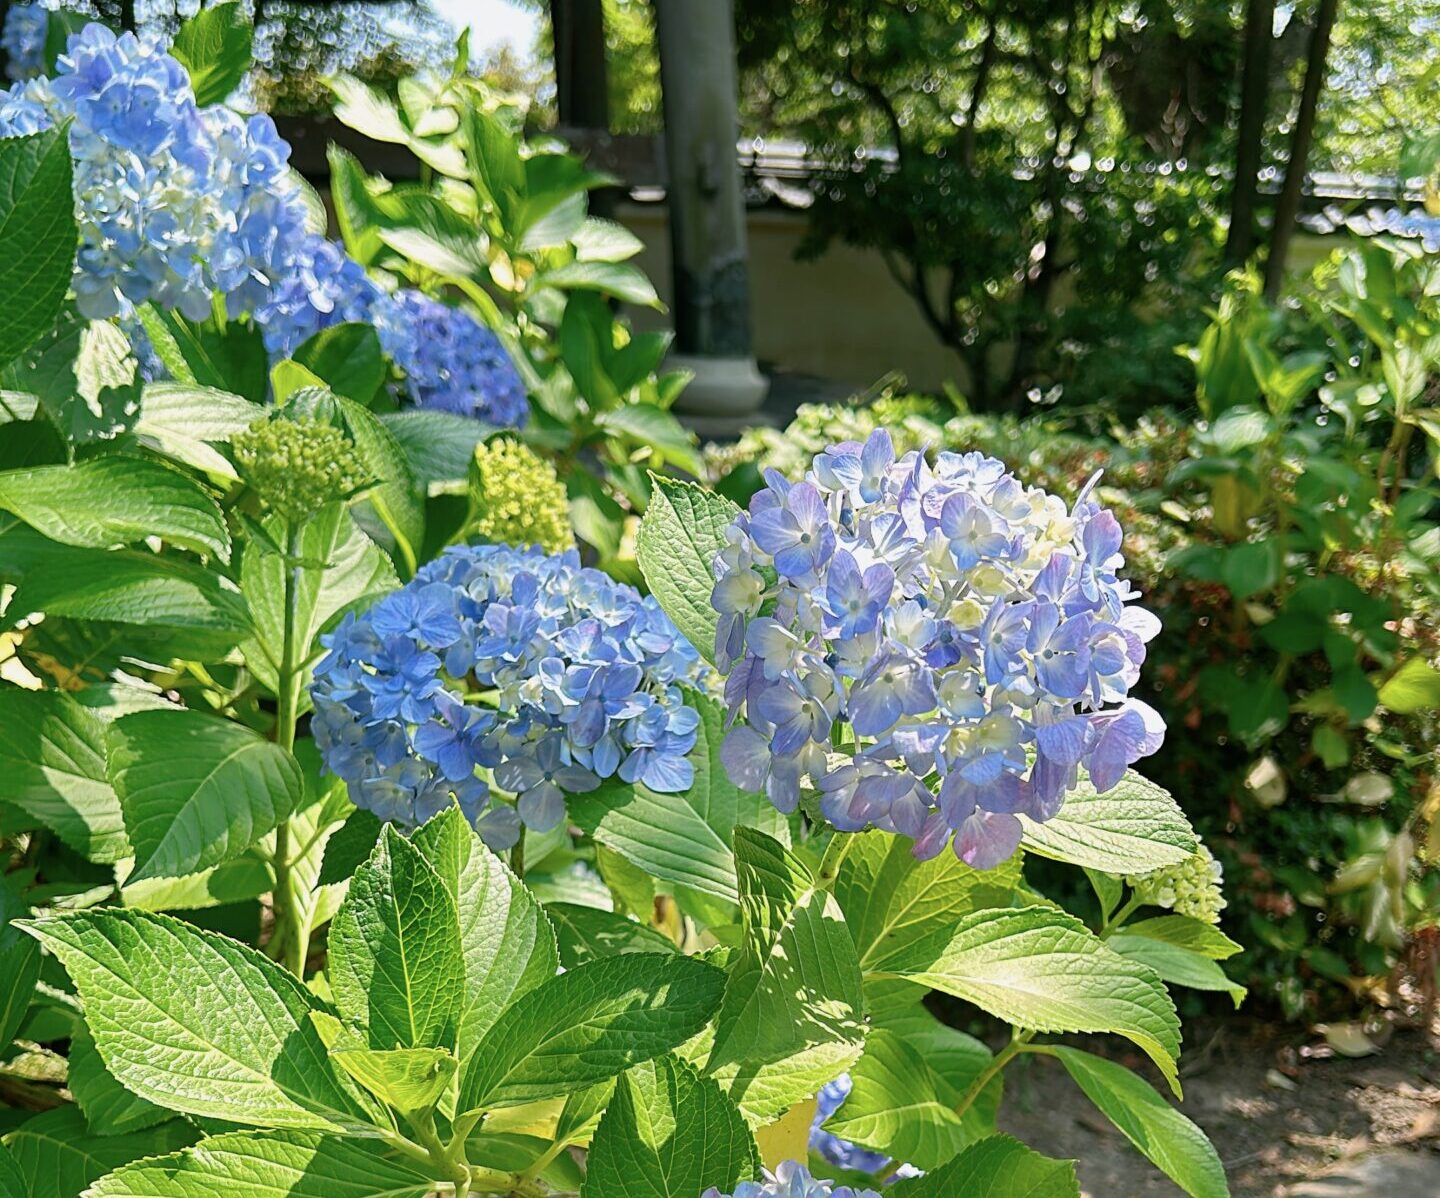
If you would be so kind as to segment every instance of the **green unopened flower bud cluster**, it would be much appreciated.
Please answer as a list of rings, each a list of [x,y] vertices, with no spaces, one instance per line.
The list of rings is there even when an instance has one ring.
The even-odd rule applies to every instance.
[[[1218,923],[1220,915],[1226,904],[1222,891],[1223,875],[1222,866],[1202,843],[1195,854],[1179,864],[1142,876],[1130,876],[1125,879],[1146,904],[1163,907],[1208,923]]]
[[[549,553],[558,553],[575,546],[566,492],[552,465],[522,443],[506,437],[477,445],[470,473],[471,516],[466,534],[490,543],[525,548],[537,546]]]
[[[291,519],[304,519],[328,503],[347,497],[374,479],[352,444],[341,430],[314,418],[294,419],[275,417],[257,423],[231,440],[238,472],[270,508]]]

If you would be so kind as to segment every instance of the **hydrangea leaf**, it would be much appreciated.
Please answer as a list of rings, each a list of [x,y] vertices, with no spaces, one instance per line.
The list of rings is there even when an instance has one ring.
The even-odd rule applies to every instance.
[[[581,1198],[693,1198],[712,1186],[728,1192],[737,1180],[753,1177],[758,1171],[758,1155],[753,1138],[740,1113],[713,1080],[701,1077],[689,1064],[667,1054],[637,1066],[623,1075],[591,1141]]]
[[[468,825],[457,808],[447,808],[415,833],[413,843],[435,870],[455,903],[463,962],[463,994],[457,1014],[457,1054],[463,1066],[508,1005],[555,975],[558,961],[554,931],[535,898]]]
[[[1247,992],[1245,987],[1232,981],[1212,959],[1192,949],[1147,936],[1130,934],[1123,930],[1108,937],[1107,944],[1121,955],[1149,966],[1166,983],[1200,990],[1228,993],[1238,1009]]]
[[[901,1182],[887,1190],[888,1198],[952,1198],[959,1193],[971,1198],[1080,1198],[1081,1193],[1073,1161],[1048,1158],[1007,1135],[995,1135],[973,1144],[945,1165],[921,1178]]]
[[[201,1133],[189,1122],[175,1118],[150,1128],[121,1135],[95,1136],[89,1129],[79,1107],[69,1104],[35,1115],[6,1135],[4,1142],[26,1185],[19,1193],[25,1198],[74,1198],[109,1171],[144,1158],[173,1151],[194,1143]],[[3,1192],[3,1171],[0,1171],[0,1192]]]
[[[245,429],[261,415],[254,404],[238,395],[193,383],[147,383],[142,390],[140,412],[133,431],[136,438],[153,451],[181,464],[230,480],[237,478],[234,465],[213,446],[227,443],[233,435]]]
[[[867,1036],[864,1053],[850,1070],[853,1088],[837,1112],[825,1122],[824,1129],[843,1139],[929,1171],[949,1160],[972,1139],[961,1116],[955,1112],[964,1092],[930,1066],[922,1052],[891,1031],[875,1029]]]
[[[555,927],[561,963],[568,969],[593,960],[635,952],[661,953],[678,951],[673,943],[653,929],[617,913],[579,904],[561,902],[547,904],[546,911]]]
[[[628,954],[584,965],[557,976],[523,995],[503,1013],[476,1048],[461,1087],[460,1112],[513,1106],[563,1095],[613,1076],[680,1045],[700,1031],[711,1018],[721,998],[725,975],[703,961],[672,954]]]
[[[1117,784],[1101,795],[1083,776],[1077,788],[1068,794],[1058,815],[1042,823],[1020,816],[1024,829],[1022,844],[1026,850],[1048,858],[1114,874],[1142,874],[1183,862],[1196,852],[1196,837],[1181,809],[1167,791],[1133,771],[1128,771]]]
[[[130,855],[120,802],[106,774],[104,721],[63,692],[31,692],[9,687],[0,690],[0,770],[6,780],[5,799],[57,834],[67,846],[93,862],[111,863]]]
[[[776,838],[789,839],[786,821],[764,797],[740,790],[730,780],[719,758],[724,735],[725,712],[717,702],[700,692],[686,690],[686,701],[701,717],[694,749],[689,756],[694,765],[694,783],[684,794],[658,794],[639,784],[631,786],[613,778],[588,794],[571,796],[570,815],[592,837],[650,874],[734,904],[738,901],[735,860],[730,837],[738,826],[755,827]]]
[[[778,841],[752,828],[736,828],[734,839],[745,936],[727,982],[706,1072],[718,1079],[751,1122],[768,1121],[839,1074],[859,1056],[864,1042],[862,979],[854,945],[835,897],[819,887],[809,869]]]
[[[324,849],[318,883],[323,886],[347,883],[355,871],[369,856],[378,841],[383,825],[381,820],[373,813],[364,809],[356,809],[347,816],[341,826],[328,838]]]
[[[152,535],[174,546],[229,560],[230,538],[216,500],[190,478],[156,461],[109,455],[69,465],[0,472],[0,505],[54,541],[83,548],[102,549],[139,542]]]
[[[346,899],[332,921],[329,938],[329,981],[340,1012],[367,1029],[369,1046],[377,1049],[454,1047],[464,975],[459,922],[454,896],[418,849],[387,824],[371,857],[353,876]]]
[[[423,1198],[435,1188],[429,1177],[370,1142],[292,1131],[249,1132],[241,1131],[211,1136],[193,1149],[154,1159],[135,1162],[114,1171],[88,1190],[89,1198]]]
[[[185,876],[235,858],[288,817],[303,796],[302,772],[289,752],[242,725],[190,710],[134,712],[115,721],[107,732],[108,774],[122,805],[128,837],[136,852],[136,864],[128,880]]]
[[[1201,1129],[1173,1107],[1135,1073],[1121,1065],[1074,1048],[1056,1046],[1046,1050],[1059,1059],[1081,1090],[1133,1145],[1192,1198],[1228,1198],[1229,1191],[1223,1166],[1215,1149]]]
[[[372,325],[347,322],[331,326],[316,333],[294,351],[293,358],[338,394],[367,405],[386,380],[386,363],[378,335]]]
[[[44,916],[22,924],[67,967],[85,1009],[87,1022],[106,1065],[119,1082],[138,1095],[174,1111],[259,1126],[335,1130],[364,1128],[369,1121],[358,1099],[342,1085],[328,1063],[326,1050],[309,1017],[324,1006],[300,981],[253,948],[163,915],[133,910],[97,909]]]
[[[947,851],[927,861],[916,861],[908,841],[883,831],[873,830],[857,835],[847,854],[834,890],[855,944],[862,971],[881,970],[911,942],[939,928],[951,928],[959,918],[979,909],[1002,906],[1008,903],[1020,879],[1021,858],[1017,855],[991,870],[975,870]]]
[[[458,1071],[458,1062],[452,1054],[441,1048],[400,1048],[378,1049],[368,1047],[364,1039],[335,1016],[312,1011],[311,1019],[330,1052],[330,1059],[341,1070],[387,1105],[403,1112],[423,1111],[432,1107],[440,1100]]]
[[[474,456],[475,447],[495,432],[493,427],[475,418],[450,412],[418,409],[409,409],[396,412],[382,413],[379,418],[403,450],[417,483],[427,489],[433,484],[465,480]]]
[[[0,1198],[28,1198],[28,1188],[13,1155],[0,1141]]]
[[[254,27],[236,0],[228,0],[200,10],[181,24],[170,48],[171,54],[185,66],[189,74],[196,104],[202,108],[223,102],[242,82],[250,67]]]
[[[106,1067],[88,1030],[82,1030],[72,1038],[68,1058],[67,1085],[84,1114],[90,1132],[99,1135],[125,1134],[153,1126],[172,1117],[172,1112],[132,1093],[119,1083]]]
[[[1225,960],[1243,951],[1243,947],[1212,924],[1186,915],[1169,914],[1126,923],[1123,931],[1127,936],[1146,937],[1190,950],[1213,960]]]
[[[0,318],[0,364],[16,358],[54,325],[69,287],[78,238],[72,193],[72,166],[67,127],[63,126],[31,135],[0,140],[0,290],[8,299]]]
[[[692,483],[652,476],[653,492],[637,535],[636,556],[652,593],[675,624],[705,658],[713,662],[717,614],[710,602],[715,583],[711,562],[725,544],[724,532],[741,509],[729,501]]]
[[[892,962],[888,974],[918,982],[971,1003],[1017,1027],[1044,1032],[1113,1032],[1127,1037],[1150,1056],[1177,1094],[1180,1028],[1174,1005],[1155,971],[1112,950],[1074,917],[1053,908],[1035,906],[1016,909],[978,911],[960,920],[955,926],[912,944],[904,959]]]
[[[24,1019],[35,991],[41,965],[39,945],[10,923],[29,914],[29,908],[8,878],[0,877],[0,1044],[9,1045]]]
[[[77,444],[112,438],[134,426],[138,415],[141,385],[128,341],[116,325],[106,321],[86,322],[70,307],[62,308],[56,322],[19,356],[0,369],[0,381],[8,389],[34,395],[66,440]]]
[[[251,322],[228,322],[222,330],[211,324],[192,321],[175,311],[146,304],[140,310],[140,318],[152,342],[165,358],[179,359],[176,365],[166,364],[176,378],[185,377],[202,386],[228,391],[256,404],[267,403],[269,388],[269,359],[259,328]],[[183,373],[175,368],[183,362]]]

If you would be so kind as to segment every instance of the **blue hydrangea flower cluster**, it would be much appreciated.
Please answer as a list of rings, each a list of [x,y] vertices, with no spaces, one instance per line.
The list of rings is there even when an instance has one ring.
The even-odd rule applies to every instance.
[[[843,442],[816,456],[803,481],[793,484],[774,472],[730,528],[716,564],[717,655],[731,716],[747,718],[728,733],[721,756],[735,784],[766,793],[781,810],[794,810],[806,776],[820,792],[824,816],[840,831],[876,826],[914,838],[917,857],[931,857],[951,842],[959,858],[981,869],[1012,856],[1021,839],[1020,813],[1040,822],[1055,816],[1083,767],[1101,792],[1115,785],[1131,763],[1159,748],[1165,726],[1153,709],[1128,695],[1159,623],[1120,576],[1122,531],[1114,515],[1091,498],[1093,479],[1071,508],[1039,488],[1026,488],[997,461],[978,454],[941,453],[932,467],[918,451],[898,459],[883,428],[862,444]]]
[[[311,336],[334,325],[349,322],[370,322],[385,295],[360,264],[348,257],[338,245],[323,236],[307,233],[300,239],[287,270],[278,279],[261,304],[253,310],[255,320],[262,332],[267,350],[276,357],[288,357]]]
[[[767,1170],[764,1182],[739,1182],[732,1195],[724,1195],[712,1186],[700,1198],[881,1198],[878,1192],[870,1189],[858,1190],[848,1185],[835,1187],[833,1182],[813,1177],[805,1166],[795,1160],[780,1162],[772,1174]]]
[[[651,599],[593,569],[582,568],[575,552],[553,555],[494,544],[454,548],[421,568],[411,582],[359,617],[350,616],[323,641],[329,652],[317,668],[311,691],[315,709],[312,727],[327,768],[347,781],[353,802],[389,820],[412,827],[455,801],[490,845],[500,849],[514,843],[520,824],[546,831],[562,821],[566,794],[589,792],[612,776],[662,792],[686,791],[694,779],[688,754],[696,742],[699,716],[684,700],[682,685],[695,685],[702,677],[698,654]],[[488,786],[476,771],[487,771],[496,787],[516,796],[515,806],[491,804]]]
[[[908,1163],[894,1164],[888,1155],[864,1148],[823,1129],[823,1123],[838,1111],[853,1090],[851,1075],[844,1073],[821,1088],[817,1098],[817,1110],[811,1126],[808,1144],[812,1152],[840,1168],[879,1176],[884,1169],[886,1181],[921,1176],[922,1172]]]
[[[41,74],[44,68],[44,51],[48,28],[48,12],[38,4],[13,4],[6,12],[3,28],[0,32],[0,45],[6,56],[6,74],[14,82],[26,81]]]
[[[521,427],[528,414],[526,391],[515,366],[494,332],[480,324],[466,311],[435,300],[415,290],[401,290],[376,310],[374,321],[383,347],[406,377],[406,388],[418,406],[473,416],[500,427]]]

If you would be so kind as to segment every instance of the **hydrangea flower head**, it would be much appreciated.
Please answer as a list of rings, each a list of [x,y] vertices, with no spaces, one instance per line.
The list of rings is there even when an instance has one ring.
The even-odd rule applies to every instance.
[[[975,454],[940,453],[932,467],[918,450],[897,458],[887,431],[879,429],[863,443],[843,442],[816,456],[802,481],[792,483],[774,472],[731,526],[715,564],[716,653],[732,718],[746,717],[729,732],[721,756],[735,784],[766,793],[781,811],[794,810],[805,778],[820,791],[823,814],[838,830],[853,831],[872,825],[914,838],[916,856],[931,857],[948,845],[970,865],[988,869],[1012,855],[1021,839],[1020,813],[1040,822],[1054,816],[1084,768],[1098,791],[1109,790],[1133,762],[1159,748],[1165,727],[1155,711],[1129,695],[1159,621],[1133,602],[1137,595],[1122,577],[1121,526],[1086,490],[1072,506],[1011,476],[1000,462]]]
[[[1144,875],[1126,877],[1126,881],[1146,903],[1174,910],[1178,914],[1188,916],[1212,924],[1219,922],[1221,912],[1227,904],[1222,892],[1223,869],[1206,845],[1200,843],[1195,853],[1179,864]]]
[[[299,419],[277,416],[259,421],[232,439],[232,447],[241,476],[272,508],[291,519],[303,519],[328,503],[348,496],[373,480],[353,445],[339,429],[311,418]]]
[[[521,822],[539,831],[555,827],[564,816],[566,794],[586,793],[611,776],[661,792],[686,791],[694,779],[688,754],[695,744],[700,715],[684,702],[682,686],[700,681],[699,656],[649,597],[581,565],[575,551],[554,555],[493,544],[454,548],[421,568],[411,582],[359,617],[350,616],[323,642],[329,650],[313,681],[314,733],[328,769],[346,780],[354,803],[402,825],[415,826],[455,802],[494,848],[512,845]],[[515,806],[493,805],[479,770],[516,799]]]
[[[44,68],[44,53],[48,30],[49,13],[39,4],[12,4],[6,12],[3,29],[0,33],[0,42],[7,59],[6,71],[9,78],[17,82],[25,81],[40,75]]]
[[[767,1172],[764,1182],[739,1182],[732,1195],[724,1195],[714,1188],[707,1190],[700,1198],[880,1198],[878,1192],[870,1189],[858,1190],[848,1185],[836,1187],[831,1181],[814,1178],[805,1166],[792,1160],[779,1163],[773,1173]]]
[[[472,513],[467,529],[482,541],[521,547],[538,546],[549,552],[561,552],[575,546],[565,486],[560,481],[553,465],[522,443],[506,436],[477,444],[470,475]]]
[[[306,233],[262,302],[254,311],[255,320],[261,329],[267,350],[276,357],[288,357],[314,334],[340,323],[371,321],[385,294],[360,264],[347,256],[335,243],[318,234]]]
[[[437,301],[414,289],[403,289],[377,307],[374,318],[383,348],[405,375],[405,386],[417,406],[474,416],[498,427],[517,428],[525,425],[528,409],[525,389],[513,362],[496,335],[463,309]]]

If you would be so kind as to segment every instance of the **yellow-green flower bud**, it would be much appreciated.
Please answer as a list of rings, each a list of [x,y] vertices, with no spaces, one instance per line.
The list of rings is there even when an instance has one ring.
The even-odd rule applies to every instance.
[[[326,504],[347,497],[374,479],[342,430],[312,418],[294,419],[274,417],[257,422],[231,442],[239,474],[270,508],[292,520],[305,519]]]
[[[491,543],[526,548],[538,546],[551,554],[574,547],[574,532],[570,523],[567,494],[552,465],[523,444],[507,437],[477,445],[470,472],[471,517],[466,533]]]
[[[1197,852],[1182,863],[1141,876],[1130,876],[1125,879],[1146,904],[1173,909],[1177,914],[1186,915],[1212,924],[1218,923],[1220,914],[1226,905],[1222,891],[1223,875],[1222,868],[1205,845],[1200,844]]]

